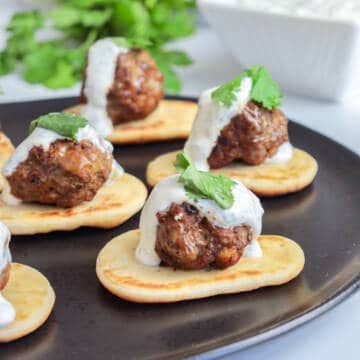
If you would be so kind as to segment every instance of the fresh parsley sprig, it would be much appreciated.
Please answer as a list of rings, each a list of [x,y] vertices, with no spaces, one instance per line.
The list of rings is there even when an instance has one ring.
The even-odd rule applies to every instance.
[[[250,95],[250,98],[260,104],[265,108],[270,110],[281,106],[283,96],[278,85],[272,78],[267,69],[263,66],[254,66],[247,69],[239,76],[221,86],[212,93],[212,99],[218,102],[222,106],[229,108],[236,99],[236,92],[240,89],[242,81],[245,77],[250,77],[252,80],[252,87]]]
[[[86,119],[80,116],[71,114],[61,113],[49,113],[49,114],[41,116],[31,122],[29,130],[30,134],[38,127],[51,130],[57,133],[62,136],[75,140],[76,140],[76,136],[80,128],[84,128],[88,123]]]
[[[232,190],[233,186],[236,184],[233,180],[226,176],[221,174],[214,174],[207,172],[197,170],[186,153],[182,153],[177,155],[174,165],[175,167],[181,174],[179,182],[183,184],[188,198],[195,201],[202,199],[209,199],[214,201],[223,209],[228,209],[234,204],[234,198]]]

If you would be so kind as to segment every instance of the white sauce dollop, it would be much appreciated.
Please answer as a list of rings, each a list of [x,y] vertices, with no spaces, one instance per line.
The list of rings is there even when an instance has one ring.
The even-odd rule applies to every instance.
[[[266,159],[264,163],[271,164],[276,164],[285,163],[291,159],[293,155],[293,146],[289,143],[291,142],[286,142],[282,144],[281,144],[277,150],[277,152],[271,157]]]
[[[236,93],[236,99],[230,108],[223,107],[216,102],[212,100],[211,95],[216,88],[210,89],[203,92],[199,100],[199,109],[192,128],[191,134],[185,145],[184,149],[190,157],[196,167],[200,170],[209,171],[209,165],[207,160],[216,144],[219,136],[223,128],[228,125],[234,116],[242,112],[250,99],[250,95],[252,86],[252,82],[251,78],[247,77],[242,80],[240,89]],[[273,157],[266,159],[265,163],[284,163],[291,159],[293,154],[293,147],[288,141],[280,146]]]
[[[210,89],[203,92],[199,100],[199,107],[197,115],[192,128],[191,134],[185,145],[184,149],[190,157],[198,170],[209,171],[209,166],[207,160],[216,144],[222,129],[229,124],[231,120],[236,114],[241,113],[250,99],[250,95],[252,87],[252,80],[250,77],[246,77],[242,80],[240,89],[236,93],[236,100],[229,109],[219,104],[211,98],[211,94],[216,88]]]
[[[15,150],[4,166],[2,173],[5,178],[8,177],[15,171],[19,164],[25,161],[28,157],[30,150],[34,147],[40,146],[46,151],[48,150],[51,144],[57,140],[66,138],[51,130],[37,127]],[[79,129],[76,135],[77,141],[88,140],[102,152],[107,152],[111,154],[113,150],[112,144],[106,140],[90,125],[86,125],[85,127]],[[11,206],[17,205],[21,204],[21,200],[12,195],[9,183],[5,179],[4,188],[1,197],[3,202]],[[113,163],[113,169],[117,168],[120,173],[124,172],[118,163],[116,166],[115,161]]]
[[[9,248],[10,236],[10,232],[4,224],[0,222],[0,273],[4,271],[7,266],[11,261],[11,256]],[[15,320],[16,313],[14,307],[0,294],[0,328],[7,325]]]
[[[84,93],[87,99],[87,104],[83,106],[82,114],[99,133],[105,137],[109,136],[113,130],[113,125],[106,108],[107,102],[107,94],[114,81],[118,55],[129,52],[127,48],[120,47],[110,39],[106,38],[98,41],[89,49],[88,58],[88,62],[86,70],[86,77],[84,87]]]
[[[178,183],[179,175],[174,175],[163,180],[156,185],[150,195],[142,211],[140,221],[140,228],[141,236],[140,241],[136,250],[136,258],[141,262],[150,266],[156,266],[160,264],[160,259],[155,250],[156,237],[158,221],[156,216],[157,212],[167,210],[173,202],[179,204],[187,202],[194,206],[199,210],[201,215],[207,217],[211,222],[220,227],[231,227],[243,225],[247,225],[252,228],[253,234],[253,238],[251,242],[245,249],[244,256],[253,257],[260,257],[262,254],[260,246],[257,242],[257,237],[261,234],[263,209],[258,198],[239,181],[233,188],[234,202],[232,207],[228,209],[221,209],[214,201],[206,199],[202,199],[196,202],[187,197],[183,185]]]
[[[360,16],[360,4],[358,0],[279,0],[275,1],[271,0],[226,0],[227,2],[236,3],[253,10],[275,13],[291,15],[315,17],[342,19],[349,19],[358,20]]]

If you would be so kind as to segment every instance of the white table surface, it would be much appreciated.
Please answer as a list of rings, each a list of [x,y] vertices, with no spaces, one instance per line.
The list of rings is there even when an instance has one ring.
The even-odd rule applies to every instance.
[[[267,359],[287,360],[322,359],[333,360],[342,359],[353,360],[360,358],[360,290],[358,292],[330,311],[316,319],[282,336],[239,352],[225,358],[228,359]],[[286,114],[292,119],[302,124],[328,136],[360,154],[360,101],[356,99],[345,104],[336,104],[323,102],[291,96],[287,96],[283,107]],[[176,46],[187,50],[195,60],[195,64],[191,67],[179,71],[184,83],[183,95],[198,96],[202,90],[218,84],[238,74],[240,70],[237,64],[221,46],[218,38],[211,30],[202,29],[192,38],[178,42]],[[5,93],[0,96],[0,103],[78,95],[79,91],[79,84],[71,89],[56,91],[51,91],[41,86],[30,86],[21,81],[18,75],[11,75],[0,78],[0,86]],[[0,16],[0,24],[7,14]]]

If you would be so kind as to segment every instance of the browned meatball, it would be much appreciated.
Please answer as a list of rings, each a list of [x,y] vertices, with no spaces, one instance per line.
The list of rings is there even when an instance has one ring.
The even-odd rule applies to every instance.
[[[246,245],[251,241],[252,235],[251,229],[247,226],[240,226],[229,228],[222,228],[211,224],[207,218],[201,216],[197,208],[187,203],[177,204],[173,203],[167,211],[157,213],[158,222],[157,235],[155,249],[158,255],[165,264],[172,267],[185,270],[202,269],[212,267],[220,269],[226,268],[238,262]]]
[[[120,54],[117,60],[117,65],[113,84],[107,95],[107,111],[114,124],[135,120],[142,119],[155,110],[163,96],[163,77],[151,55],[146,50],[132,50],[125,54]],[[84,91],[85,77],[80,99],[80,103],[86,103],[87,101]]]
[[[211,169],[221,168],[235,160],[241,160],[246,163],[252,165],[258,165],[262,163],[269,157],[273,156],[276,152],[279,146],[288,140],[288,123],[287,119],[281,110],[277,109],[269,110],[265,109],[255,102],[250,101],[241,114],[235,116],[227,126],[223,128],[217,140],[217,143],[208,159],[208,163]]]
[[[4,270],[1,272],[0,273],[0,291],[4,289],[8,282],[10,275],[10,263],[8,263]]]
[[[68,139],[61,139],[52,143],[47,152],[40,146],[32,148],[29,153],[28,158],[23,162],[19,164],[13,174],[7,178],[10,185],[12,194],[25,202],[34,202],[46,204],[53,204],[59,207],[73,207],[83,202],[92,200],[101,186],[105,183],[112,169],[112,155],[108,152],[103,152],[90,142],[86,140],[78,142]]]

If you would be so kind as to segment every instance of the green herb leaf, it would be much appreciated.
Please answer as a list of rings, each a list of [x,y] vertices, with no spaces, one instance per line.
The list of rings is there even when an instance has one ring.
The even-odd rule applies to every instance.
[[[85,9],[94,7],[105,6],[110,6],[114,4],[117,0],[62,0],[62,2],[66,2],[68,4],[78,8],[83,8]]]
[[[106,23],[110,18],[112,14],[112,10],[110,9],[107,9],[103,10],[85,10],[81,12],[81,17],[80,15],[81,22],[84,26],[89,27],[93,27],[97,28],[100,27]]]
[[[7,41],[7,52],[16,58],[21,58],[27,54],[35,50],[37,46],[36,43],[34,34],[30,32],[31,33],[18,34],[10,35]]]
[[[167,57],[167,61],[172,64],[176,66],[188,66],[192,64],[193,64],[193,60],[190,58],[188,54],[182,51],[176,50],[170,50],[162,53]]]
[[[116,37],[111,37],[111,40],[119,46],[122,47],[130,49],[139,48],[145,48],[151,46],[151,42],[147,39],[141,38],[134,38]]]
[[[164,77],[164,88],[166,92],[175,93],[179,93],[182,87],[181,82],[176,73],[173,67],[176,66],[186,66],[193,62],[185,53],[181,51],[173,50],[166,51],[160,48],[155,47],[148,49],[155,60],[160,70]]]
[[[212,99],[216,101],[222,106],[227,107],[225,108],[230,108],[234,101],[236,101],[236,91],[240,89],[241,83],[241,79],[242,78],[238,77],[219,87],[219,88],[212,92]]]
[[[209,199],[214,201],[223,209],[228,209],[234,204],[234,197],[232,192],[232,188],[237,183],[225,175],[219,174],[214,174],[207,172],[197,170],[185,152],[177,155],[174,165],[175,167],[181,174],[179,182],[183,184],[187,195],[192,200],[197,201],[201,199]]]
[[[281,106],[283,96],[276,82],[272,78],[270,74],[264,66],[254,66],[247,69],[239,76],[221,86],[212,93],[212,99],[216,101],[221,105],[227,108],[231,107],[231,106],[236,99],[236,93],[240,88],[243,78],[248,77],[252,79],[251,99],[259,103],[265,108],[270,110]]]
[[[60,29],[65,29],[74,25],[80,23],[81,13],[77,8],[65,5],[54,9],[50,14],[51,18],[53,21],[56,27]]]
[[[7,74],[13,71],[13,70],[15,66],[15,57],[11,55],[7,50],[0,52],[0,76],[3,75]]]
[[[84,127],[89,123],[86,119],[80,116],[70,114],[62,113],[49,113],[49,114],[41,116],[31,122],[29,130],[30,134],[34,131],[36,127],[39,127],[51,130],[57,133],[62,136],[75,140],[79,129]]]
[[[52,89],[56,89],[70,87],[76,84],[78,80],[74,73],[74,69],[71,64],[63,60],[61,60],[56,63],[56,66],[51,77],[44,82],[46,86]]]
[[[251,98],[255,101],[261,104],[264,108],[269,109],[277,108],[281,106],[283,96],[277,83],[272,79],[271,75],[268,71],[264,66],[254,66],[244,71],[243,77],[248,76],[252,78],[253,84],[251,94]]]
[[[164,49],[164,45],[177,38],[190,35],[195,29],[194,25],[195,13],[191,10],[195,5],[195,0],[58,0],[58,4],[48,13],[42,13],[36,10],[16,13],[7,25],[8,37],[6,48],[0,54],[0,76],[13,71],[17,62],[22,63],[24,79],[32,83],[40,83],[46,86],[56,87],[69,86],[77,79],[81,79],[86,58],[86,51],[96,40],[107,37],[115,37],[126,38],[128,48],[144,48],[152,53],[157,53],[156,60],[160,69],[165,77],[164,88],[166,92],[176,93],[181,90],[181,83],[175,71],[175,66],[186,66],[191,64],[191,59],[184,53],[173,50],[169,51]],[[45,26],[45,18],[50,18],[52,27],[61,32],[57,40],[38,40],[35,36],[36,31]],[[43,67],[44,74],[39,73]],[[68,67],[72,65],[72,72]],[[44,47],[52,50],[43,50]],[[60,80],[63,75],[65,80]]]
[[[50,45],[46,45],[41,47],[36,51],[27,55],[24,59],[23,74],[24,79],[28,82],[33,84],[38,83],[43,83],[47,81],[53,74],[54,69],[59,55],[59,50],[55,47]]]
[[[146,38],[150,25],[150,18],[148,13],[144,5],[140,1],[132,0],[118,0],[114,8],[111,24],[115,35],[124,35],[127,37],[142,38]]]
[[[43,26],[44,18],[42,14],[37,10],[29,11],[15,13],[12,17],[6,29],[14,34],[17,33],[26,33],[33,32]]]

